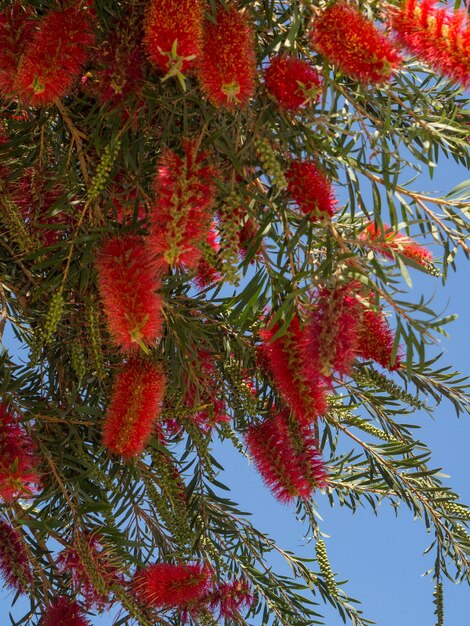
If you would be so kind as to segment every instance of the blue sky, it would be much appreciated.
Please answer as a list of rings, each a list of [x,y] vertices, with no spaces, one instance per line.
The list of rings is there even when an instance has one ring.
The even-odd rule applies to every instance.
[[[321,528],[329,537],[326,542],[333,569],[341,580],[350,579],[345,589],[349,595],[361,600],[365,615],[382,626],[433,626],[435,622],[432,601],[433,586],[430,577],[421,577],[422,573],[432,566],[432,554],[423,558],[422,553],[432,540],[421,521],[413,521],[410,511],[403,507],[397,518],[389,505],[384,504],[376,518],[368,508],[352,515],[348,509],[331,509],[326,496],[318,495],[317,501],[323,521]],[[314,545],[304,542],[302,525],[296,521],[293,509],[278,504],[262,484],[257,473],[227,444],[217,455],[227,471],[223,481],[233,487],[232,497],[241,504],[241,509],[254,512],[254,524],[274,536],[283,548],[289,548],[306,556],[314,556]],[[470,453],[470,416],[455,417],[451,407],[443,403],[436,411],[434,420],[419,412],[409,420],[422,426],[418,436],[433,449],[433,466],[442,468],[450,477],[450,483],[464,502],[470,502]],[[468,286],[469,263],[459,254],[457,274],[451,273],[445,286],[437,279],[424,281],[419,272],[413,273],[414,292],[429,295],[436,291],[435,309],[459,314],[459,319],[448,327],[450,339],[443,338],[441,347],[445,352],[442,363],[465,373],[470,373],[470,290]],[[445,626],[465,626],[469,623],[470,591],[468,586],[456,586],[445,582]],[[469,176],[463,169],[442,160],[433,181],[425,181],[426,188],[437,193],[444,193]],[[0,626],[9,624],[8,614],[12,598],[11,594],[0,593]],[[340,626],[343,622],[335,612],[321,605],[319,612],[325,613],[327,626]],[[109,615],[90,620],[94,626],[113,626],[113,620]],[[18,617],[24,612],[25,603],[21,599],[11,612]],[[420,179],[414,183],[415,188],[424,187]]]

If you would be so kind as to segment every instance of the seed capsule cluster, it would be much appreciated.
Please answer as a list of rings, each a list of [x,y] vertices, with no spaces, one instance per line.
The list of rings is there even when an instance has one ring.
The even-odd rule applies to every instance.
[[[333,598],[337,598],[339,593],[327,554],[326,547],[324,541],[320,539],[316,544],[316,557],[319,564],[321,573],[325,581],[328,591]]]
[[[282,167],[278,160],[276,155],[268,140],[258,136],[254,141],[254,145],[265,173],[270,177],[273,183],[277,185],[281,189],[287,188],[287,181]]]

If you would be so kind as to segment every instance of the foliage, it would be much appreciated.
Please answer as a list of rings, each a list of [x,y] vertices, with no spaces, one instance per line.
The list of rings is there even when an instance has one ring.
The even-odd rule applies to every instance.
[[[52,0],[1,3],[0,50],[0,213],[1,335],[8,324],[16,339],[1,355],[1,400],[19,440],[17,458],[0,466],[1,520],[21,546],[22,577],[32,575],[29,612],[17,623],[54,623],[52,615],[73,615],[76,625],[113,604],[122,607],[116,624],[225,624],[300,625],[322,623],[320,602],[329,602],[355,626],[371,624],[332,573],[317,511],[333,503],[351,508],[403,503],[432,533],[437,624],[443,621],[442,578],[470,582],[470,512],[430,463],[431,450],[415,437],[409,419],[418,408],[430,412],[445,398],[459,415],[470,410],[467,380],[431,352],[453,317],[441,317],[411,289],[411,272],[444,282],[458,255],[468,257],[470,180],[439,197],[419,191],[419,174],[432,171],[446,158],[469,168],[467,99],[460,85],[436,73],[428,48],[424,62],[396,49],[388,18],[401,3],[352,2],[342,31],[330,40],[323,27],[321,50],[315,50],[310,29],[329,4],[323,1],[213,0],[185,3],[120,0],[69,3]],[[214,456],[215,443],[251,457],[275,495],[281,493],[300,520],[299,532],[316,540],[315,558],[305,559],[283,549],[255,526],[228,496],[221,465]],[[341,66],[343,33],[358,23],[368,41]],[[279,86],[268,90],[262,74],[274,57]],[[41,35],[30,35],[56,10],[69,10],[67,22],[55,17]],[[293,571],[289,578],[272,567],[271,555],[280,554]],[[157,35],[148,31],[161,11],[166,29]],[[64,46],[51,23],[77,39]],[[68,26],[72,14],[88,24],[83,32]],[[19,578],[4,559],[0,568],[12,581]],[[231,37],[207,37],[221,23]],[[388,66],[376,52],[386,36]],[[191,21],[205,17],[206,36]],[[47,38],[47,54],[38,54],[38,43]],[[434,259],[421,242],[433,242]],[[288,67],[301,78],[291,85]],[[440,46],[448,31],[434,35]],[[1,431],[0,448],[10,438]],[[304,62],[284,61],[285,54]]]

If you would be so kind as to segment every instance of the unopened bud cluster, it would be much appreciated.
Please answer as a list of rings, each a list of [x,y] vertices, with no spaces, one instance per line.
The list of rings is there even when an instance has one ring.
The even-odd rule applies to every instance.
[[[239,241],[241,228],[239,211],[243,201],[237,192],[232,191],[227,198],[220,211],[220,252],[222,259],[222,271],[226,280],[231,284],[235,284],[239,282],[238,267]]]
[[[287,188],[287,181],[282,167],[278,160],[276,155],[268,140],[258,136],[254,141],[254,145],[263,168],[266,174],[271,178],[272,182],[280,188]]]
[[[83,346],[79,339],[75,339],[72,343],[70,351],[70,357],[72,368],[76,375],[79,381],[84,377],[86,373],[86,369],[85,356]]]
[[[94,201],[104,189],[116,158],[120,148],[121,142],[119,139],[113,144],[108,144],[105,148],[103,154],[97,167],[95,175],[91,183],[88,193],[88,197],[90,201]]]
[[[48,343],[56,331],[62,317],[65,303],[62,290],[60,288],[52,297],[44,324],[42,335],[44,343]]]
[[[333,598],[338,598],[338,589],[336,583],[327,554],[325,545],[324,541],[320,539],[316,544],[316,557],[319,564],[321,573],[323,577],[328,591]]]

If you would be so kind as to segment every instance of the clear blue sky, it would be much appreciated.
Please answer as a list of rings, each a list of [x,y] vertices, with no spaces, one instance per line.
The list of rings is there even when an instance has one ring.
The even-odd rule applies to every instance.
[[[326,541],[333,569],[341,580],[350,579],[345,589],[349,595],[362,601],[365,615],[381,626],[433,626],[435,622],[432,601],[432,582],[430,577],[421,577],[422,573],[432,566],[432,554],[423,558],[422,553],[431,541],[422,522],[414,520],[405,507],[396,518],[390,506],[384,504],[377,518],[368,508],[352,515],[348,509],[331,509],[325,496],[318,495],[317,500],[323,520],[322,530],[330,536]],[[228,444],[217,455],[228,472],[223,481],[233,487],[233,498],[240,503],[241,509],[254,512],[253,522],[276,538],[282,547],[289,548],[307,556],[314,556],[314,546],[303,541],[303,526],[295,520],[293,510],[278,504],[262,484],[256,473]],[[448,405],[442,404],[436,412],[436,421],[419,412],[411,418],[422,427],[418,436],[434,450],[433,467],[443,467],[451,477],[450,482],[464,502],[470,503],[470,416],[457,419]],[[464,373],[470,373],[470,313],[469,262],[458,256],[458,275],[450,274],[445,288],[438,279],[423,282],[418,271],[413,274],[415,294],[424,290],[428,294],[436,291],[436,309],[447,307],[447,313],[458,313],[460,318],[448,328],[452,338],[441,341],[446,354],[442,364],[451,365]],[[470,626],[470,592],[468,586],[445,583],[445,626]],[[433,182],[415,181],[415,187],[444,193],[469,176],[467,172],[443,161]],[[8,615],[12,598],[11,594],[0,593],[0,626],[7,626],[10,622]],[[321,606],[318,611],[325,613],[327,626],[340,626],[343,622],[335,612]],[[111,616],[91,619],[93,626],[112,626],[114,622]],[[24,613],[25,602],[21,599],[11,613],[18,618]]]

